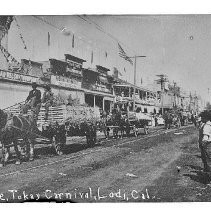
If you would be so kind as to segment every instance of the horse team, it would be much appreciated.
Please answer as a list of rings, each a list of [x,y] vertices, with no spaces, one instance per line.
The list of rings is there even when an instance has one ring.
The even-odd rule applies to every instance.
[[[28,160],[32,161],[34,158],[34,143],[36,138],[39,131],[36,124],[32,118],[31,120],[29,115],[28,117],[21,115],[18,116],[7,113],[0,109],[0,141],[2,145],[2,150],[0,162],[0,167],[5,165],[9,159],[10,153],[10,149],[11,145],[14,146],[14,150],[16,154],[16,158],[15,163],[20,164],[23,157]],[[109,138],[110,130],[113,130],[113,138],[122,138],[125,133],[128,137],[132,129],[136,137],[137,136],[139,128],[144,128],[144,133],[147,134],[148,132],[148,120],[141,120],[133,119],[131,120],[127,114],[118,109],[113,109],[112,114],[108,115],[104,112],[101,113],[101,120],[95,125],[96,129],[102,131],[107,139]],[[165,123],[165,128],[168,129],[172,126],[179,127],[182,125],[187,125],[189,117],[182,112],[174,112],[165,112],[163,116]],[[63,129],[59,134],[64,136],[67,131]],[[54,132],[58,133],[59,129],[55,131],[50,131],[50,135],[53,135]],[[19,143],[18,139],[22,139],[21,141],[22,147]]]

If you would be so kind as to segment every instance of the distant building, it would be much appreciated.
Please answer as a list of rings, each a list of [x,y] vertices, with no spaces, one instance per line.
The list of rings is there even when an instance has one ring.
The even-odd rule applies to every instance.
[[[129,108],[131,112],[133,110],[134,96],[134,89],[136,90],[135,95],[135,106],[136,110],[138,107],[141,112],[150,113],[158,113],[160,108],[160,101],[158,97],[157,92],[155,91],[150,90],[143,87],[134,86],[134,85],[125,81],[118,79],[120,80],[116,80],[116,84],[113,85],[114,89],[115,99],[117,101],[128,101],[130,105]]]

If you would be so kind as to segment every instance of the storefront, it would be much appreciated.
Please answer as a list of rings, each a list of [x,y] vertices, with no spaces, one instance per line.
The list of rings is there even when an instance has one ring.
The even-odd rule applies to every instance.
[[[111,107],[114,101],[114,96],[102,93],[100,93],[96,91],[83,90],[85,91],[85,102],[88,106],[97,107],[98,107],[107,112],[109,112],[111,109]]]

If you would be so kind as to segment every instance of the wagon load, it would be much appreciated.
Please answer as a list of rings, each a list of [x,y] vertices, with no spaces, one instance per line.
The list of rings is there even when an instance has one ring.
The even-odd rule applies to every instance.
[[[140,113],[136,113],[136,118],[139,120],[146,120],[151,121],[151,117],[143,113],[139,112]]]
[[[152,120],[153,119],[149,116],[143,113],[139,112],[140,113],[136,113],[136,117],[140,125],[145,126],[146,125],[150,125],[150,123]]]
[[[134,112],[129,111],[128,114],[128,119],[131,120],[137,120],[136,113]]]
[[[74,123],[77,122],[88,122],[93,121],[91,122],[96,123],[99,119],[100,121],[100,112],[98,108],[89,107],[81,106],[73,107],[75,106],[67,106],[65,110],[64,111],[64,117],[66,122]]]

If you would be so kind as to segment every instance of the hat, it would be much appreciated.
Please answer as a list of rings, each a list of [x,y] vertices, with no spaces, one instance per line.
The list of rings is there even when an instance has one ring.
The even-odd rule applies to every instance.
[[[32,87],[37,87],[38,86],[36,82],[32,82]]]

